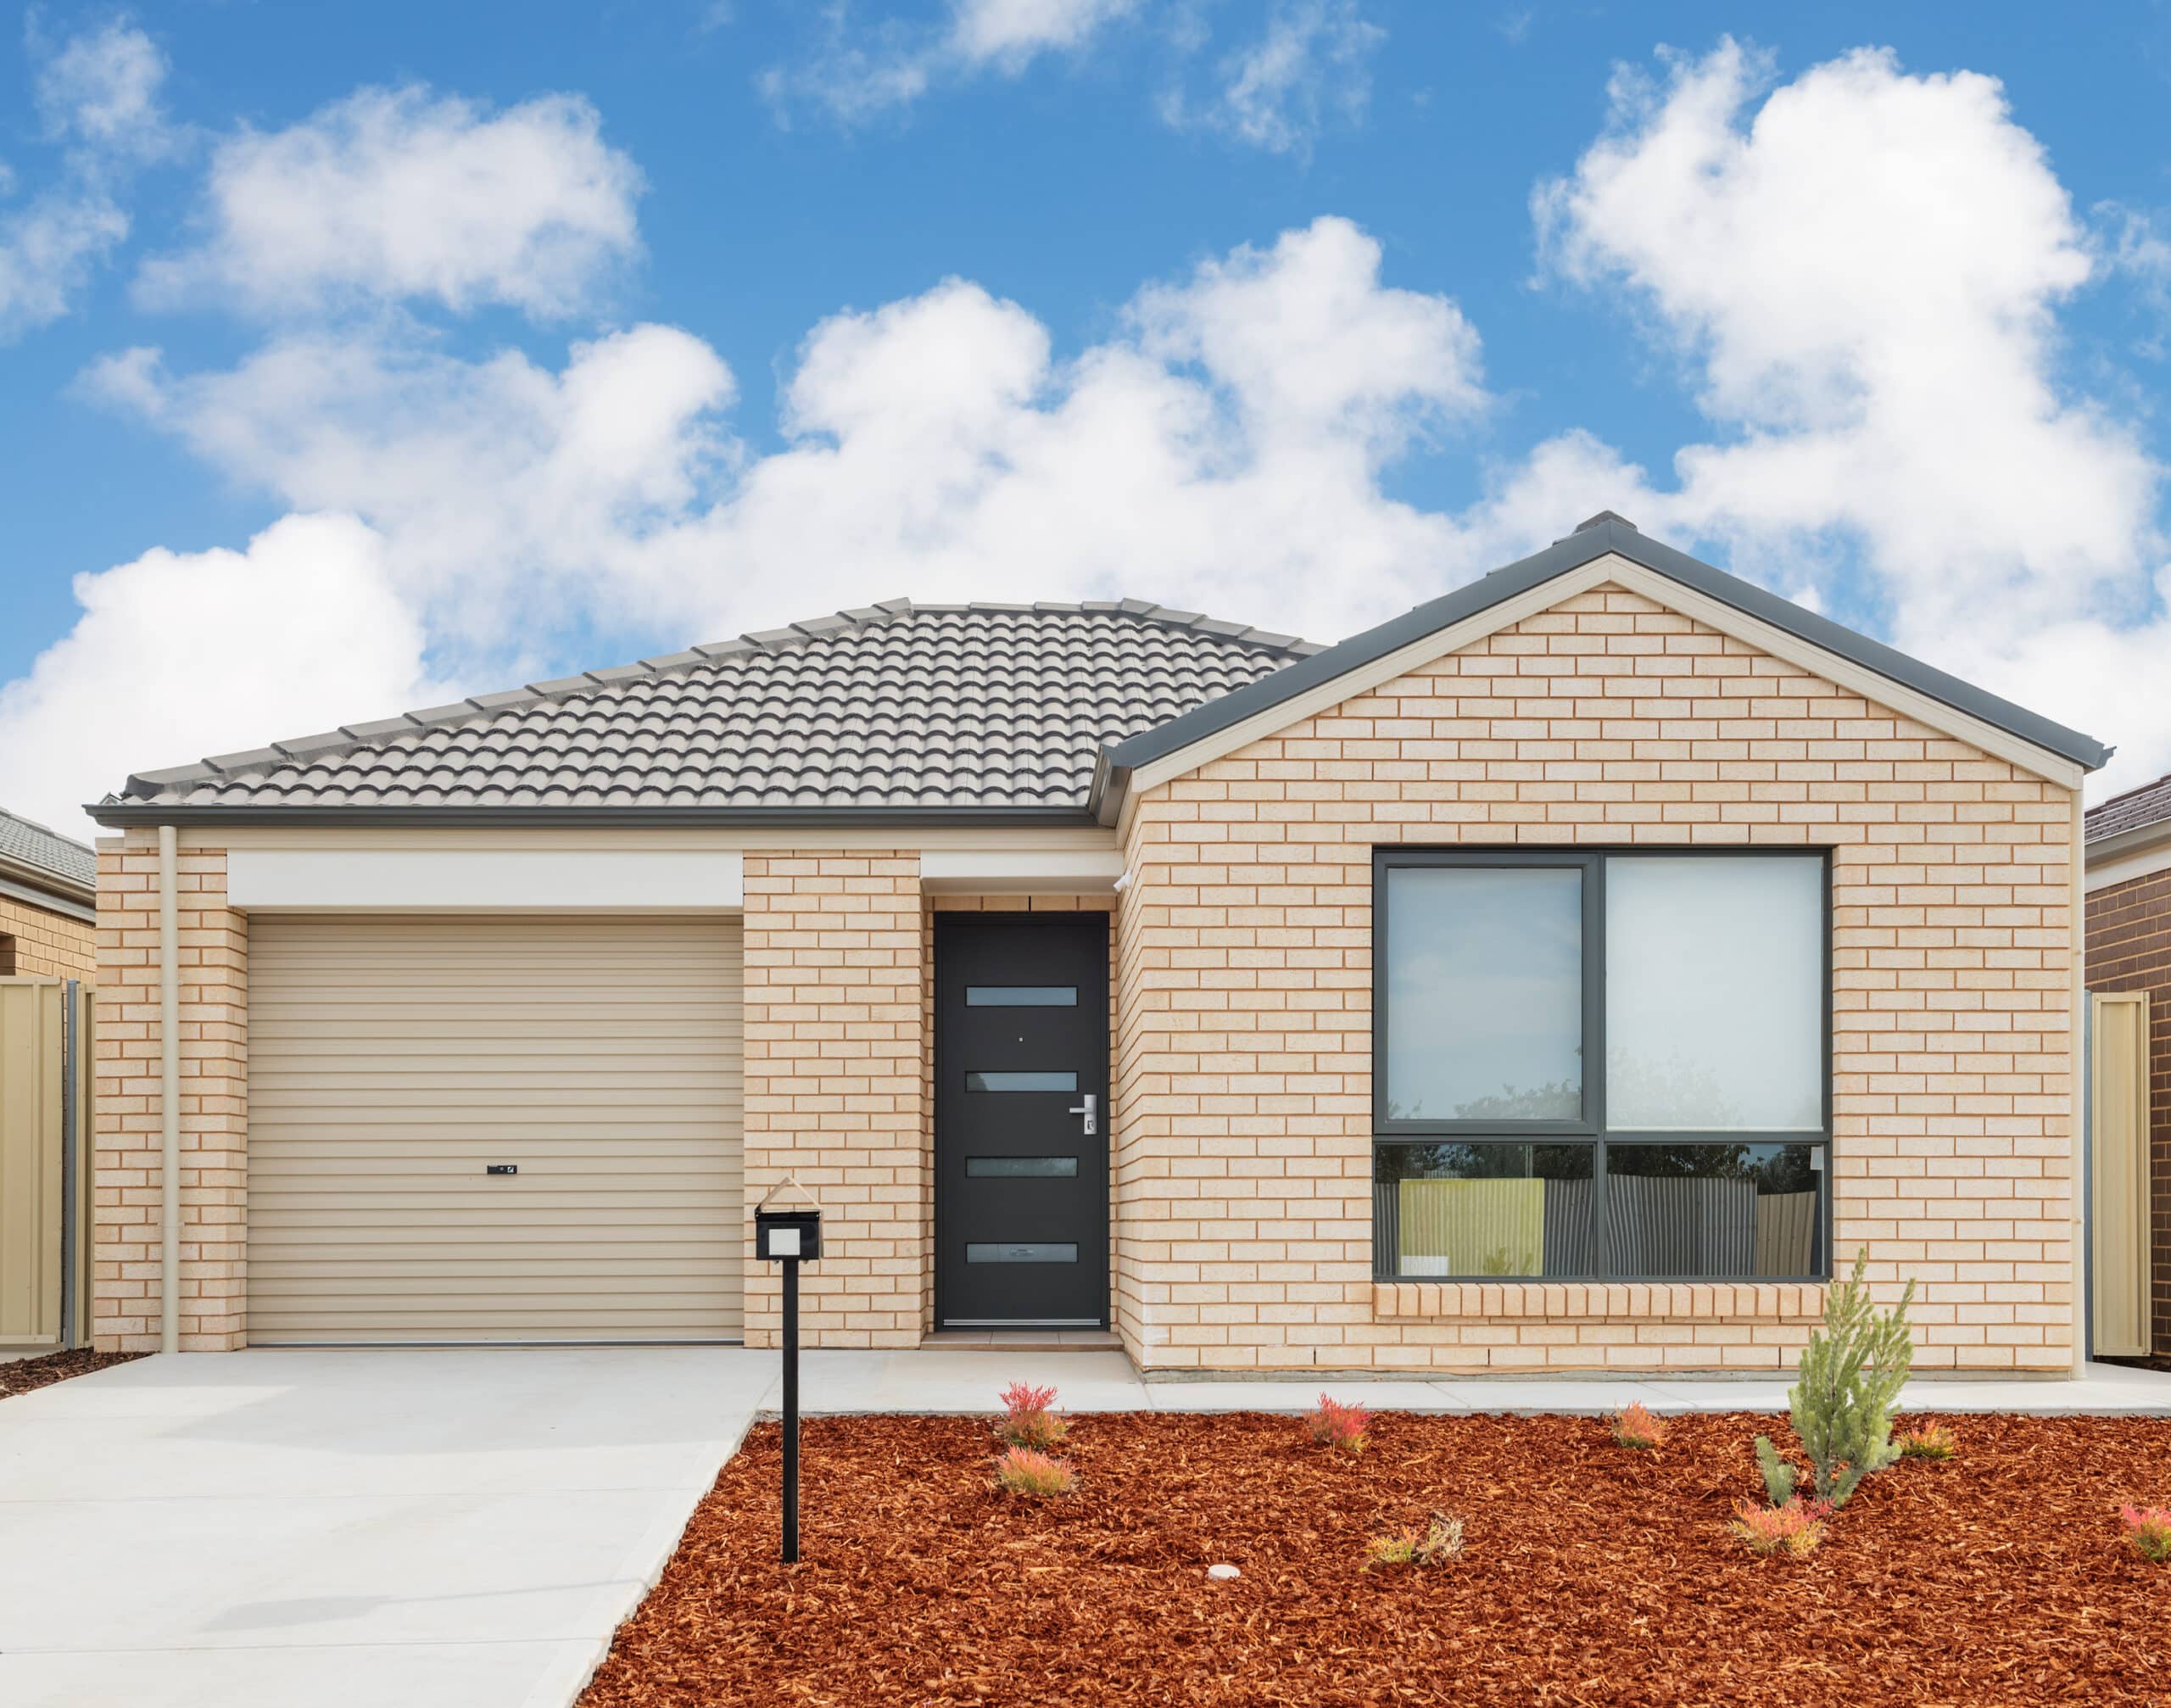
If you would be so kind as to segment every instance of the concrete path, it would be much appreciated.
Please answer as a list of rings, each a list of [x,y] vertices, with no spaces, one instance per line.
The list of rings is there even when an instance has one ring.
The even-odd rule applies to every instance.
[[[83,1708],[134,1701],[170,1708],[565,1708],[668,1558],[691,1510],[758,1411],[778,1405],[775,1354],[696,1348],[265,1352],[146,1359],[0,1403],[0,1703],[10,1708]],[[807,1354],[802,1368],[807,1412],[987,1413],[1009,1380],[1054,1384],[1064,1410],[1301,1411],[1322,1387],[1384,1409],[1600,1413],[1639,1398],[1657,1411],[1783,1409],[1784,1384],[1768,1381],[1141,1381],[1120,1352],[950,1350]],[[2098,1365],[2079,1382],[1916,1381],[1906,1397],[1911,1409],[2171,1415],[2171,1376]]]
[[[1485,1378],[1440,1380],[1303,1376],[1266,1381],[1141,1379],[1121,1352],[924,1350],[892,1353],[822,1352],[804,1355],[801,1403],[806,1413],[918,1413],[939,1415],[996,1410],[997,1390],[1013,1379],[1057,1387],[1060,1409],[1077,1412],[1134,1410],[1192,1413],[1257,1410],[1295,1413],[1310,1409],[1321,1389],[1384,1409],[1446,1414],[1498,1412],[1605,1415],[1638,1398],[1655,1412],[1784,1412],[1790,1380]],[[1973,1380],[1917,1376],[1905,1392],[1904,1406],[1916,1411],[2171,1416],[2171,1375],[2092,1363],[2084,1379],[2069,1381]]]
[[[774,1377],[775,1355],[726,1350],[660,1348],[466,1351],[276,1351],[150,1358],[0,1402],[0,1702],[16,1708],[157,1704],[161,1708],[563,1708],[667,1559],[693,1507],[739,1441]]]

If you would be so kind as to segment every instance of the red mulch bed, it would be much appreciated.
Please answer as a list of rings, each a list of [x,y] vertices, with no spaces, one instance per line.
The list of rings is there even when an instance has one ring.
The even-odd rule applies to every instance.
[[[2171,1421],[1956,1417],[1955,1461],[1904,1461],[1867,1482],[1818,1553],[1801,1560],[1750,1555],[1728,1530],[1732,1501],[1756,1486],[1750,1441],[1761,1429],[1792,1445],[1783,1421],[1743,1415],[1678,1419],[1655,1454],[1616,1448],[1597,1419],[1383,1415],[1359,1460],[1309,1445],[1292,1418],[1125,1415],[1076,1420],[1067,1451],[1081,1476],[1077,1495],[1038,1504],[993,1493],[987,1426],[967,1419],[834,1418],[805,1426],[803,1563],[778,1564],[780,1432],[759,1426],[700,1506],[660,1584],[618,1635],[580,1708],[678,1708],[678,1705],[1789,1705],[2153,1703],[2171,1702],[2171,1571],[2129,1554],[2116,1522],[2121,1501],[2171,1504]],[[1423,1573],[1359,1571],[1367,1538],[1421,1522],[1435,1507],[1466,1520],[1464,1557]],[[1214,1561],[1239,1565],[1241,1582],[1208,1581]]]
[[[0,1398],[16,1396],[75,1376],[133,1360],[146,1354],[136,1353],[98,1353],[86,1349],[58,1352],[0,1363]]]

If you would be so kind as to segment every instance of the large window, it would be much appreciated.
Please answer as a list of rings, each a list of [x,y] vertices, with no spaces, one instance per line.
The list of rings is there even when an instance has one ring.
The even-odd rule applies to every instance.
[[[1375,1250],[1377,1272],[1399,1279],[1822,1279],[1828,1272],[1829,1097],[1828,862],[1822,855],[1790,852],[1395,851],[1376,855]]]

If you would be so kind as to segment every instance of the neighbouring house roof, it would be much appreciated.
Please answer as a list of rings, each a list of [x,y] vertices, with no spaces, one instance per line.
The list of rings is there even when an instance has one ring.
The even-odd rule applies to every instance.
[[[1604,511],[1549,547],[1260,680],[1119,743],[1109,755],[1113,794],[1136,768],[1195,745],[1223,731],[1605,555],[1617,555],[1935,701],[2092,771],[2105,763],[2113,751],[2092,739],[2002,699],[1645,536],[1624,518]]]
[[[88,902],[96,896],[97,857],[92,847],[61,835],[45,826],[0,808],[0,893],[20,894],[25,888],[39,894],[27,898],[35,901],[47,895],[80,904]]]
[[[652,659],[131,777],[123,795],[92,810],[108,823],[139,822],[131,807],[165,819],[250,811],[504,809],[626,809],[1051,811],[1080,818],[1102,746],[1186,712],[1319,650],[1309,643],[1137,600],[1064,605],[916,606],[900,599]]]
[[[2171,824],[2171,775],[2167,775],[2108,799],[2084,814],[2084,839],[2090,847],[2117,837],[2128,843],[2139,840],[2138,834]]]

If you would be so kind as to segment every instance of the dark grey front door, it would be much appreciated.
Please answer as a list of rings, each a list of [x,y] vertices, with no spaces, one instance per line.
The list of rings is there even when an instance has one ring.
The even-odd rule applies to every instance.
[[[1031,1326],[1101,1327],[1108,1324],[1108,915],[1099,914],[937,914],[935,943],[936,1320],[943,1327]]]

